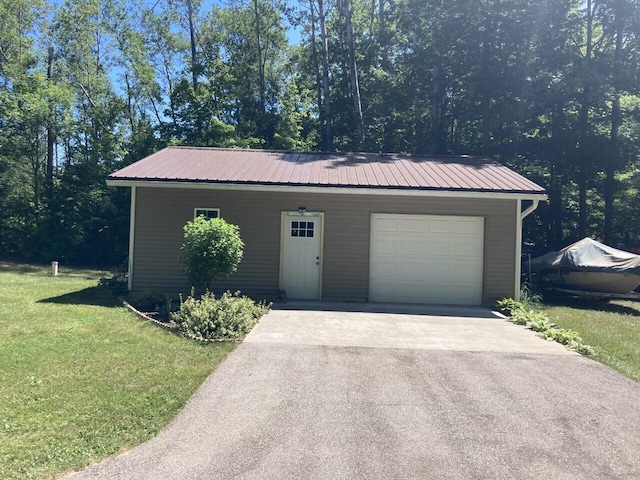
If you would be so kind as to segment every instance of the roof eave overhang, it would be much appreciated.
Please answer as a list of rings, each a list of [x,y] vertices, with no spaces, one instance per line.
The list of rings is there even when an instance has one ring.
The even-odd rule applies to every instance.
[[[457,197],[468,198],[491,198],[547,201],[548,197],[545,192],[525,191],[456,189],[400,188],[370,187],[317,185],[281,184],[268,184],[221,182],[181,181],[109,178],[106,182],[108,186],[125,187],[145,187],[191,189],[234,190],[266,192],[281,192],[368,195],[393,196]]]

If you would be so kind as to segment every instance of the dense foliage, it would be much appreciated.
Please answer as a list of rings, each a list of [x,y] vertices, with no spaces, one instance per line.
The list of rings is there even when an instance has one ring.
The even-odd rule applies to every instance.
[[[506,298],[498,301],[496,305],[499,311],[505,314],[510,321],[518,325],[522,325],[536,332],[541,338],[560,343],[581,354],[591,356],[595,353],[593,349],[590,345],[585,344],[579,334],[575,331],[569,329],[559,328],[557,324],[551,322],[549,318],[541,309],[540,297],[536,295],[531,295],[527,290],[523,290],[521,297],[521,301],[516,301],[510,298]]]
[[[180,261],[194,287],[208,289],[212,288],[215,280],[226,277],[235,272],[243,256],[244,243],[241,239],[238,227],[220,218],[208,219],[200,216],[184,225],[184,242],[180,251]]]
[[[587,234],[614,245],[621,241],[633,244],[640,233],[640,172],[638,161],[640,145],[640,0],[377,0],[308,0],[296,2],[281,0],[66,0],[0,0],[0,255],[38,259],[113,264],[125,261],[128,224],[128,191],[105,187],[105,175],[168,144],[311,150],[353,150],[490,155],[547,187],[551,201],[527,219],[525,236],[536,239],[539,250],[558,247]]]
[[[247,296],[241,296],[237,291],[234,295],[227,291],[217,300],[212,292],[206,292],[200,299],[196,298],[192,295],[181,301],[179,310],[171,315],[171,320],[176,323],[180,331],[187,336],[199,340],[226,339],[238,338],[248,333],[257,322],[260,317],[267,313],[269,306],[263,303],[257,303]]]

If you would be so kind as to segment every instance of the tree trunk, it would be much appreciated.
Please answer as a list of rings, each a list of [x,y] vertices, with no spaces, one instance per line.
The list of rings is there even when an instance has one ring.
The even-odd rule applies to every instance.
[[[39,138],[41,125],[35,125],[31,133],[32,133],[34,140],[33,144],[34,146],[34,150],[31,157],[31,163],[33,178],[33,202],[35,213],[35,224],[38,225],[40,212],[40,171],[41,167],[40,148],[39,149],[40,143]]]
[[[481,74],[480,83],[482,90],[480,98],[481,104],[481,124],[482,138],[481,151],[483,156],[488,156],[490,152],[490,98],[489,89],[490,85],[489,81],[490,59],[491,50],[489,40],[489,35],[490,27],[488,19],[485,19],[485,25],[484,27],[480,70]]]
[[[171,69],[167,58],[163,58],[163,67],[165,78],[167,82],[168,89],[169,111],[169,115],[171,119],[172,125],[172,129],[174,133],[178,131],[178,126],[176,108],[173,95],[172,94],[174,90],[173,82],[171,76]]]
[[[420,102],[421,98],[421,93],[419,87],[417,71],[418,70],[419,60],[417,51],[418,49],[418,39],[417,30],[413,30],[412,35],[413,65],[414,71],[413,79],[414,85],[413,107],[414,121],[414,149],[417,154],[425,153],[424,132],[424,123],[422,117],[422,110]]]
[[[587,0],[586,6],[587,20],[586,33],[587,37],[586,41],[585,66],[582,79],[583,83],[582,102],[579,117],[579,145],[577,162],[578,166],[579,211],[579,215],[578,228],[579,238],[584,238],[587,234],[587,174],[589,153],[588,152],[587,144],[589,113],[589,106],[591,94],[592,48],[593,24],[593,11],[592,0]]]
[[[55,118],[54,105],[53,101],[49,107],[49,118],[47,124],[47,152],[46,175],[46,188],[47,204],[51,207],[53,200],[53,181],[54,167],[55,145],[55,130],[54,126]],[[53,83],[55,52],[53,46],[49,46],[48,53],[48,60],[47,77],[49,85]]]
[[[615,174],[616,168],[619,158],[619,130],[622,123],[622,115],[620,101],[620,92],[618,88],[616,74],[620,71],[622,58],[623,31],[621,13],[616,11],[616,23],[614,61],[614,68],[612,69],[614,89],[612,104],[611,120],[610,141],[609,147],[610,151],[609,157],[605,167],[605,174],[604,197],[605,204],[604,215],[604,237],[605,243],[610,245],[614,243],[614,236],[613,221],[615,213],[614,209],[615,187]]]
[[[192,0],[187,0],[187,7],[190,37],[191,55],[192,84],[193,91],[196,92],[198,83],[198,75],[199,71],[197,58],[196,39],[195,27],[193,15],[193,11]]]
[[[547,240],[547,246],[551,249],[558,249],[562,247],[564,242],[562,228],[562,199],[561,186],[556,168],[552,166],[550,170],[551,177],[551,181],[548,192],[549,196],[549,205],[548,203],[549,217],[550,235]]]
[[[433,68],[432,89],[431,112],[431,133],[433,145],[433,154],[446,154],[443,143],[443,132],[441,107],[442,89],[442,78],[441,67],[439,63],[439,59],[435,59],[435,63]]]
[[[134,134],[136,129],[135,127],[134,114],[133,116],[132,94],[131,87],[128,74],[126,71],[124,75],[127,94],[127,105],[126,109],[130,127],[131,129],[132,135]]]
[[[316,95],[318,108],[320,132],[321,144],[323,148],[326,143],[326,135],[325,118],[322,95],[322,82],[320,74],[320,69],[316,45],[316,35],[315,31],[316,29],[315,6],[314,0],[310,0],[309,4],[310,8],[311,22],[311,47],[312,61],[316,84]]]
[[[354,115],[356,122],[357,144],[359,146],[363,145],[364,139],[363,119],[359,85],[358,78],[357,65],[355,55],[355,45],[353,31],[351,4],[351,0],[344,0],[344,11],[346,22],[350,73],[351,87],[354,111]]]
[[[547,153],[547,159],[549,167],[549,176],[550,180],[548,192],[549,198],[548,210],[549,212],[549,227],[547,239],[547,248],[559,249],[564,246],[563,230],[562,225],[563,216],[562,185],[563,181],[562,172],[558,171],[557,160],[553,154]],[[560,126],[564,117],[564,113],[561,106],[557,105],[551,116],[551,133],[552,151],[562,153],[560,138],[562,134]]]
[[[258,61],[259,83],[260,106],[262,111],[265,112],[265,82],[264,67],[260,26],[260,17],[258,5],[258,0],[253,0],[256,41]]]
[[[614,213],[615,181],[615,165],[619,155],[618,148],[618,143],[619,129],[622,122],[622,118],[620,104],[620,96],[619,92],[615,92],[612,104],[610,140],[609,148],[610,154],[607,160],[605,168],[604,203],[605,201],[604,216],[604,239],[605,243],[610,245],[614,243],[613,221]]]
[[[318,0],[319,17],[321,30],[322,44],[323,81],[324,108],[325,120],[325,143],[323,146],[323,151],[333,151],[333,137],[332,126],[331,107],[329,81],[328,43],[323,0]]]
[[[382,152],[390,152],[394,150],[394,133],[393,116],[390,95],[383,94],[382,97],[383,135],[382,144]],[[392,66],[389,57],[389,53],[388,46],[390,41],[387,31],[385,9],[385,0],[379,0],[379,20],[380,30],[379,39],[381,47],[381,63],[382,69],[390,78],[392,75]]]

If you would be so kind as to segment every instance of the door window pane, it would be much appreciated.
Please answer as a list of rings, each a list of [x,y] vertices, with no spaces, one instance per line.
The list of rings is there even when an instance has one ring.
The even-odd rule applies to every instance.
[[[291,237],[302,237],[313,238],[314,236],[315,221],[291,221]]]

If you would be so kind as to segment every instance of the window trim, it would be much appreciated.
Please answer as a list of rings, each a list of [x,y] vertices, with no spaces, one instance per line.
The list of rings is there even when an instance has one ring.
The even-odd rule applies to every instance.
[[[204,217],[208,219],[213,218],[221,218],[220,209],[220,208],[199,207],[195,207],[193,216],[194,220],[198,218],[198,211],[205,211],[207,214],[203,215]],[[217,215],[216,217],[209,217],[208,212],[212,212],[215,211]]]

